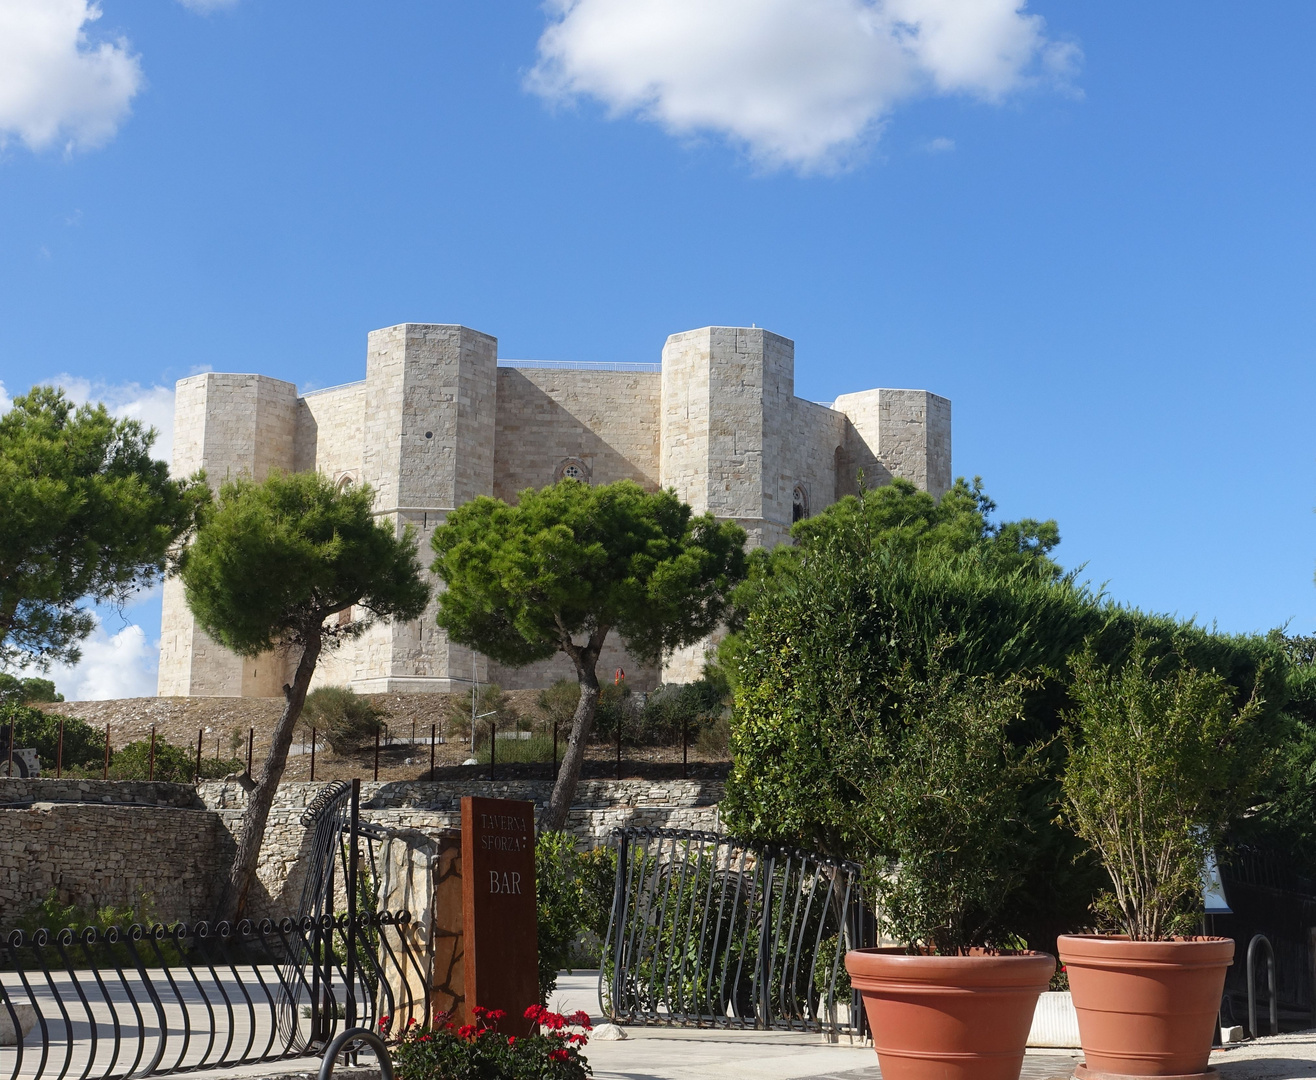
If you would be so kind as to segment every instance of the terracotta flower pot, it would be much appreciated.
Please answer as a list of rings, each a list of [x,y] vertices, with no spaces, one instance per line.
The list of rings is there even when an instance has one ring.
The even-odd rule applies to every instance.
[[[899,949],[866,949],[847,952],[845,961],[853,986],[861,992],[884,1080],[1019,1080],[1026,1042],[1039,994],[1046,988],[1055,970],[1055,958],[1039,951],[999,954],[977,950],[968,956],[910,955]]]
[[[1067,935],[1058,938],[1058,951],[1068,973],[1086,1063],[1075,1073],[1080,1078],[1149,1077],[1197,1080],[1217,1074],[1207,1066],[1227,969],[1233,961],[1235,946],[1233,939],[1208,937],[1153,942],[1133,941],[1121,936]]]

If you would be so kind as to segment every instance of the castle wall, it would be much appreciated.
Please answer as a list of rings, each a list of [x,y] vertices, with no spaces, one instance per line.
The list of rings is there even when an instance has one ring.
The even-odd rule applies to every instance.
[[[658,373],[503,367],[498,372],[494,478],[494,496],[513,503],[522,489],[543,487],[559,478],[558,469],[569,459],[580,463],[590,484],[604,484],[630,478],[652,492],[659,486],[659,410],[661,399],[661,377]]]
[[[294,384],[258,375],[207,373],[179,381],[176,393],[173,474],[184,476],[203,468],[213,492],[225,481],[245,477],[262,481],[272,469],[293,470],[298,400]],[[285,659],[272,653],[253,659],[240,658],[217,644],[197,627],[186,605],[182,584],[175,578],[166,581],[163,601],[158,692],[163,695],[276,696],[285,680]]]
[[[881,389],[841,396],[831,409],[794,396],[794,344],[761,328],[707,327],[673,335],[665,342],[661,374],[497,366],[497,341],[457,325],[407,323],[369,334],[366,379],[298,397],[292,384],[259,376],[207,374],[179,381],[176,402],[175,475],[205,467],[213,485],[238,474],[263,479],[271,468],[320,471],[337,482],[369,482],[376,494],[376,514],[398,530],[415,529],[423,564],[431,562],[430,538],[452,509],[483,493],[513,502],[521,490],[553,483],[570,463],[595,485],[629,477],[649,490],[670,487],[698,513],[710,512],[745,527],[750,547],[788,542],[797,490],[808,515],[857,490],[859,471],[871,487],[901,476],[939,496],[951,483],[950,402],[926,391]],[[416,623],[375,625],[322,658],[313,685],[351,685],[363,692],[451,691],[476,681],[529,690],[575,674],[565,656],[519,669],[505,668],[450,642],[436,625],[437,599]],[[177,579],[165,584],[159,687],[161,694],[276,696],[288,673],[282,656],[244,662],[211,642],[193,624]],[[639,665],[613,634],[598,665],[603,681],[621,667],[635,689],[698,678],[714,638],[682,650],[657,665]]]

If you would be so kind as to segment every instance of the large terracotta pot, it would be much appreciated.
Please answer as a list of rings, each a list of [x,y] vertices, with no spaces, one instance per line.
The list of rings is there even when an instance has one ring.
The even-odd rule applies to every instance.
[[[1151,1077],[1190,1080],[1217,1075],[1208,1065],[1226,972],[1233,960],[1235,945],[1233,939],[1208,937],[1153,942],[1133,941],[1121,936],[1067,935],[1058,938],[1058,951],[1069,978],[1086,1063],[1075,1072],[1078,1077]]]
[[[1037,999],[1055,972],[1055,958],[1037,951],[999,954],[977,950],[967,956],[911,955],[900,949],[866,949],[847,952],[845,961],[853,986],[861,992],[883,1080],[1018,1080]]]

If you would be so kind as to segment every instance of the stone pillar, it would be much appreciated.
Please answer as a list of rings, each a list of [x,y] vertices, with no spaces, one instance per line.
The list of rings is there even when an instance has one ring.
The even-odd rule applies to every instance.
[[[297,411],[296,385],[258,375],[208,373],[181,380],[176,385],[175,427],[172,474],[183,477],[203,468],[214,493],[224,481],[241,477],[263,481],[272,469],[292,470]],[[186,605],[182,583],[173,577],[164,583],[158,692],[161,696],[278,696],[286,679],[286,661],[276,653],[244,660],[216,643],[199,629]]]
[[[401,531],[408,523],[416,529],[423,564],[431,562],[430,537],[449,511],[479,495],[493,494],[493,480],[497,339],[462,326],[407,323],[371,332],[368,346],[362,476],[375,490],[377,514]],[[468,685],[473,677],[484,681],[486,660],[465,647],[450,644],[435,624],[437,605],[433,602],[417,623],[375,625],[360,641],[353,687],[360,692],[448,691]]]

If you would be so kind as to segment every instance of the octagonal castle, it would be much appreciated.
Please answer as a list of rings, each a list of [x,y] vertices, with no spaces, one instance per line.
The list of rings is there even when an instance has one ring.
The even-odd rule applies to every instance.
[[[760,328],[708,327],[671,335],[662,350],[661,364],[558,364],[497,360],[497,339],[464,326],[406,323],[369,334],[365,380],[299,395],[294,384],[261,375],[205,373],[177,383],[173,471],[180,476],[204,468],[212,485],[243,474],[261,481],[271,470],[320,470],[341,484],[365,482],[374,489],[378,517],[417,529],[423,563],[430,562],[429,538],[448,512],[480,494],[515,502],[518,492],[570,476],[595,484],[630,478],[649,490],[671,488],[694,508],[743,525],[752,547],[786,542],[792,522],[858,490],[858,475],[874,486],[900,476],[938,496],[952,483],[950,401],[923,390],[875,389],[842,395],[830,407],[794,396],[794,342]],[[432,605],[418,622],[377,624],[320,661],[314,684],[348,685],[363,693],[453,691],[492,681],[507,689],[542,687],[575,673],[565,657],[511,670],[446,639]],[[158,689],[160,695],[276,697],[292,673],[283,654],[242,659],[209,639],[194,623],[176,578],[165,584]],[[629,659],[613,633],[599,665],[601,677],[621,667],[636,689],[699,678],[706,650],[699,645],[667,657],[660,668]]]

